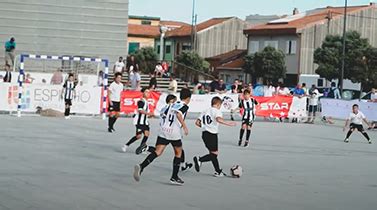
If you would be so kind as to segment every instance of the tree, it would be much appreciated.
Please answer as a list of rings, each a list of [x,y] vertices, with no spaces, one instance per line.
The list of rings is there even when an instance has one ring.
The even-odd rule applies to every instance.
[[[334,79],[340,78],[342,65],[342,52],[343,40],[342,36],[336,35],[328,35],[323,42],[321,47],[316,49],[314,53],[314,63],[318,64],[318,68],[316,69],[316,73],[330,81]],[[363,82],[366,78],[364,73],[365,69],[365,65],[363,63],[364,56],[367,50],[370,46],[368,40],[360,37],[362,36],[357,31],[350,31],[346,33],[346,48],[345,65],[344,78],[349,79],[353,82]]]
[[[147,47],[139,49],[137,51],[132,54],[136,57],[135,58],[139,64],[139,69],[140,67],[141,72],[146,73],[150,73],[154,72],[155,67],[157,63],[157,54],[154,49],[155,48],[150,47]]]
[[[184,73],[184,77],[186,80],[190,80],[191,76],[192,76],[196,77],[193,79],[197,80],[199,72],[206,73],[208,73],[209,69],[209,63],[206,61],[195,52],[193,51],[183,51],[181,54],[176,57],[176,61],[178,64],[182,64],[183,65],[178,65],[177,71],[181,76],[183,72]],[[191,74],[188,73],[191,72]]]
[[[363,77],[367,78],[363,83],[363,88],[365,91],[369,91],[372,87],[373,88],[377,87],[377,48],[375,48],[369,47],[366,51],[364,59],[363,59],[365,67],[365,76]]]
[[[244,68],[246,72],[250,74],[254,77],[257,78],[261,77],[271,82],[275,82],[279,79],[285,77],[286,70],[285,61],[285,56],[283,52],[272,47],[268,46],[261,52],[257,52],[253,55],[247,55],[245,58],[245,64]]]

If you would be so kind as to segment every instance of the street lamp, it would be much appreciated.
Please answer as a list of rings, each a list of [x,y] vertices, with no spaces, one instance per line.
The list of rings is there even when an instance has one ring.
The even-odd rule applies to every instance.
[[[349,1],[345,0],[344,14],[344,18],[343,35],[343,40],[342,59],[341,76],[339,82],[340,82],[340,86],[341,94],[343,94],[344,73],[345,69],[345,65],[346,47],[346,35],[347,17],[347,10],[348,2]]]

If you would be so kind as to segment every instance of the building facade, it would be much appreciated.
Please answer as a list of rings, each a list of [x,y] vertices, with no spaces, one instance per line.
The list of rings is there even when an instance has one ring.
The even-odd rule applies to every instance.
[[[265,24],[255,26],[243,31],[248,37],[248,53],[251,54],[262,50],[267,46],[271,46],[281,50],[286,54],[286,62],[287,70],[286,81],[290,84],[296,83],[300,74],[315,74],[317,66],[314,62],[314,52],[322,43],[326,36],[330,34],[335,35],[341,35],[343,31],[344,7],[326,7],[305,12],[300,14],[295,8],[294,15],[272,21]],[[377,9],[375,3],[369,5],[359,6],[352,6],[347,9],[347,30],[354,30],[360,32],[363,38],[368,38],[371,45],[377,47]]]
[[[27,1],[15,0],[11,1],[0,1],[0,45],[4,46],[4,42],[8,41],[10,37],[15,37],[17,45],[16,50],[16,54],[26,53],[31,54],[60,55],[85,56],[107,58],[111,61],[115,61],[119,55],[127,55],[127,38],[128,0],[107,0],[97,1],[75,0],[57,1],[59,0],[31,0]],[[4,51],[0,49],[0,60],[4,59]]]

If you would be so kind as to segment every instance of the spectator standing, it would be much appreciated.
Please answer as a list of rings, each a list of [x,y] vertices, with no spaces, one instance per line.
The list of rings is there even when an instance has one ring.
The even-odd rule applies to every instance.
[[[97,85],[97,86],[101,86],[99,87],[103,86],[103,76],[104,74],[102,70],[100,70],[98,74]]]
[[[139,66],[134,56],[135,55],[131,55],[127,61],[127,71],[129,75],[134,71],[138,71],[139,70]]]
[[[226,91],[226,85],[225,85],[223,80],[219,80],[219,84],[217,89],[215,91],[218,93],[225,93]]]
[[[219,84],[220,86],[219,82],[218,77],[213,78],[215,79],[210,83],[210,92],[217,92],[215,91],[219,89]]]
[[[264,87],[264,97],[272,97],[274,94],[276,90],[275,91],[275,87],[273,87],[272,83],[269,83],[268,85]]]
[[[283,84],[281,83],[279,83],[276,89],[276,93],[274,94],[278,95],[289,96],[290,94],[290,92],[288,88],[287,87],[283,87]]]
[[[176,82],[175,75],[173,74],[171,74],[170,78],[170,82],[168,90],[171,94],[173,94],[177,93],[178,85],[177,80]]]
[[[340,93],[339,88],[336,87],[336,83],[334,82],[332,82],[331,85],[329,92],[327,96],[328,98],[341,99],[341,97]]]
[[[377,90],[374,88],[372,88],[371,91],[370,102],[377,102]]]
[[[242,93],[242,87],[239,83],[239,80],[236,79],[231,87],[231,92],[235,94]]]
[[[61,85],[63,82],[63,76],[62,71],[61,69],[57,69],[53,74],[53,76],[51,78],[50,84],[55,85]]]
[[[324,95],[320,93],[319,92],[314,83],[309,91],[309,112],[307,121],[304,123],[309,123],[313,124],[316,116],[316,111],[318,110],[318,106],[319,98]],[[312,119],[311,117],[312,115]]]
[[[141,77],[139,73],[139,71],[135,70],[134,70],[132,75],[130,76],[131,88],[133,90],[140,90],[140,85]]]
[[[119,59],[114,65],[113,70],[114,74],[118,72],[121,73],[125,72],[124,71],[124,69],[125,65],[123,61],[123,57],[119,57]]]
[[[4,83],[11,83],[12,78],[12,74],[10,69],[10,65],[9,64],[5,64],[5,74],[3,78]]]
[[[300,98],[304,97],[305,93],[304,89],[302,89],[302,87],[299,83],[294,90],[293,93],[293,95]],[[297,119],[296,117],[292,119],[292,123],[297,123],[298,121],[298,117]]]
[[[157,88],[157,80],[156,76],[157,74],[155,71],[155,73],[150,75],[151,77],[149,84],[149,89],[154,90]]]
[[[307,86],[306,88],[306,83],[302,83],[301,89],[302,88],[304,92],[304,96],[305,96],[309,95],[308,90]]]
[[[10,40],[5,43],[5,64],[8,64],[14,66],[15,53],[16,45],[15,39],[13,36]]]

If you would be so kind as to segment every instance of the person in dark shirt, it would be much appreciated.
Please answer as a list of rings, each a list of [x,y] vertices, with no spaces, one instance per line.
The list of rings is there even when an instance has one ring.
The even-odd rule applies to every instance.
[[[214,77],[216,78],[210,83],[210,92],[217,92],[215,91],[219,89],[219,84],[220,86],[219,82],[218,77]]]
[[[220,80],[219,83],[218,89],[216,89],[216,92],[223,93],[225,93],[226,89],[226,85],[225,85],[223,80]]]
[[[149,84],[149,89],[151,90],[155,90],[157,87],[157,81],[156,77],[157,73],[155,71],[155,73],[151,75],[151,78]]]

